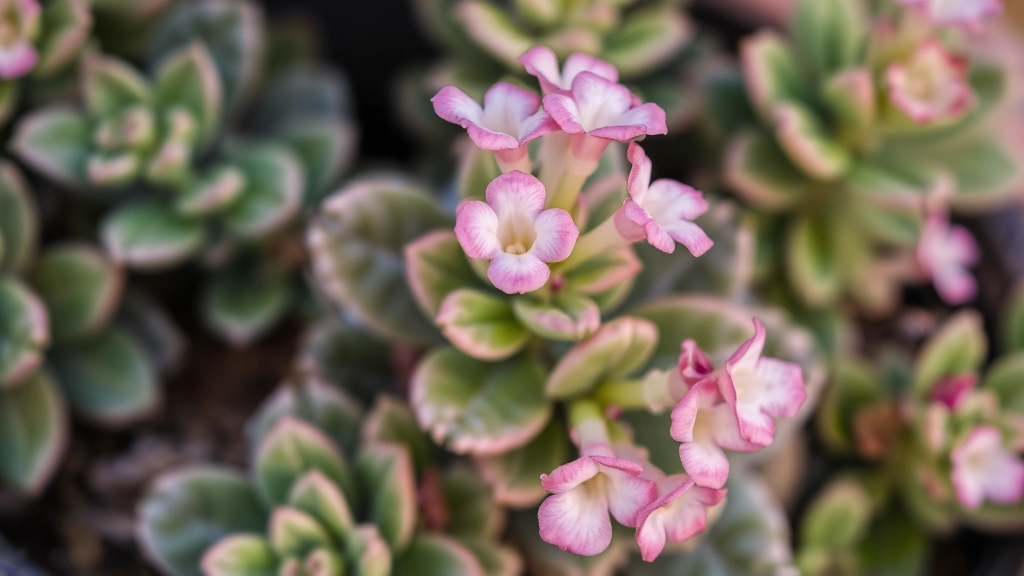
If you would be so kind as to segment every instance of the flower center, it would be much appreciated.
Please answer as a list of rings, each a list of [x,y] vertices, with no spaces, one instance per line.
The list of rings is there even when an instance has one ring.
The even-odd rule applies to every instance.
[[[515,213],[499,222],[498,239],[503,251],[509,254],[520,255],[528,252],[536,239],[536,232],[533,221],[524,214]]]

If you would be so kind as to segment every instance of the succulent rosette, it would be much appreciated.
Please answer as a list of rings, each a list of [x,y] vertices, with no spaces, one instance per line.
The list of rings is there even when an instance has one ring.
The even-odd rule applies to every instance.
[[[801,527],[799,564],[806,574],[852,574],[897,565],[924,567],[930,533],[946,533],[961,525],[992,532],[1019,529],[1024,523],[1024,445],[1021,434],[1024,417],[1019,390],[1022,361],[1020,343],[1011,339],[1004,343],[1005,353],[986,369],[988,345],[979,314],[966,310],[949,318],[921,347],[913,363],[900,354],[891,354],[876,366],[855,358],[840,359],[832,385],[822,402],[817,421],[819,436],[832,451],[859,461],[859,466],[838,474],[809,507]],[[898,545],[879,557],[871,552],[894,533],[903,534]],[[1019,334],[1017,315],[1008,331]],[[830,532],[824,526],[843,527]]]
[[[704,450],[706,436],[737,439],[722,446],[732,452],[760,452],[779,435],[788,436],[807,414],[823,379],[822,365],[809,335],[769,312],[763,325],[752,313],[714,296],[664,296],[692,285],[683,280],[690,265],[714,253],[719,239],[730,258],[735,252],[733,215],[723,214],[696,189],[674,180],[653,178],[654,166],[638,140],[667,133],[664,111],[618,83],[618,70],[608,62],[578,53],[561,65],[549,49],[537,46],[520,59],[527,73],[536,76],[540,91],[498,83],[478,102],[456,87],[445,87],[432,99],[437,115],[465,129],[474,148],[468,149],[455,187],[461,195],[452,215],[423,185],[394,174],[366,175],[325,199],[306,236],[320,293],[340,308],[340,314],[394,345],[427,349],[410,376],[410,403],[418,425],[438,446],[472,459],[498,504],[535,510],[530,529],[544,546],[528,545],[526,563],[556,571],[570,563],[623,557],[633,547],[646,562],[673,555],[683,542],[698,542],[726,501],[729,456]],[[679,432],[669,412],[693,390],[710,387],[725,418],[691,417],[689,433]],[[672,257],[647,277],[638,252]],[[788,565],[784,553],[762,564],[744,564],[752,573]],[[737,465],[739,471],[728,485],[743,487],[750,478],[749,465]],[[636,546],[622,540],[618,525],[634,530]],[[708,468],[726,466],[709,481]],[[699,450],[680,449],[680,442],[701,446]],[[641,305],[623,306],[634,295]]]
[[[35,110],[17,124],[11,145],[19,158],[45,178],[82,196],[110,204],[98,234],[109,256],[126,268],[146,272],[165,272],[191,261],[202,261],[212,272],[204,290],[202,309],[207,325],[232,343],[242,346],[264,333],[292,310],[299,292],[296,275],[303,257],[296,238],[301,211],[333,185],[352,157],[355,129],[347,116],[348,98],[345,81],[332,71],[315,66],[310,55],[300,52],[271,66],[260,58],[269,41],[260,8],[245,0],[228,0],[206,3],[182,3],[159,19],[159,27],[149,35],[148,78],[136,63],[114,55],[91,52],[82,59],[78,106],[56,105]]]
[[[786,274],[761,278],[771,291],[793,295],[802,307],[822,310],[851,299],[865,312],[879,316],[893,312],[902,284],[934,279],[939,295],[950,304],[962,304],[975,298],[973,283],[948,269],[929,268],[923,279],[915,263],[915,252],[934,254],[928,246],[941,241],[940,216],[980,211],[1009,202],[1022,178],[1020,162],[991,127],[1004,92],[1003,71],[969,55],[958,35],[965,31],[945,28],[951,19],[979,19],[991,12],[989,2],[937,2],[867,3],[854,0],[806,0],[797,4],[789,39],[774,31],[761,31],[745,39],[740,46],[741,84],[719,75],[709,83],[713,109],[720,111],[719,133],[727,138],[723,177],[729,188],[760,213],[762,271],[784,269]],[[955,241],[961,266],[973,265],[965,232],[958,228]]]

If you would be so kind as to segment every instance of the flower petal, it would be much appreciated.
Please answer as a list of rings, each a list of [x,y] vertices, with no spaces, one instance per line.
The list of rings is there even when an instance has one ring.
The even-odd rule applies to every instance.
[[[487,275],[495,287],[508,294],[524,294],[538,289],[546,283],[550,273],[548,266],[534,255],[529,253],[520,255],[501,253],[492,260],[488,268]]]
[[[613,82],[618,82],[619,76],[617,68],[610,63],[585,53],[574,53],[569,56],[564,63],[561,78],[562,87],[566,89],[570,88],[575,78],[582,72],[588,72]]]
[[[646,196],[651,181],[652,167],[652,163],[642,148],[635,142],[631,142],[627,150],[627,158],[632,165],[627,182],[627,191],[630,197],[637,203],[642,205]]]
[[[684,383],[688,386],[692,386],[712,373],[714,369],[713,365],[707,355],[702,351],[694,340],[690,339],[685,339],[681,346],[681,351],[677,366],[678,371]]]
[[[518,62],[523,65],[527,73],[537,78],[545,95],[562,90],[558,59],[554,51],[546,46],[538,45],[530,49],[519,58]]]
[[[541,539],[571,553],[587,556],[597,555],[610,545],[612,536],[612,526],[605,503],[601,499],[602,494],[597,490],[589,490],[583,487],[548,497],[541,505],[538,512]]]
[[[679,450],[680,459],[685,470],[697,485],[718,489],[724,486],[728,478],[730,468],[728,458],[722,449],[714,443],[710,436],[689,442],[681,443]]]
[[[558,125],[564,131],[571,134],[576,134],[586,132],[580,121],[580,110],[571,92],[565,91],[560,91],[547,94],[543,99],[543,108]]]
[[[557,494],[565,492],[594,477],[601,471],[599,464],[588,457],[583,457],[558,467],[549,475],[541,474],[541,484],[545,490]]]
[[[657,498],[657,487],[653,481],[633,474],[632,472],[614,468],[602,468],[607,479],[606,490],[608,509],[618,522],[626,526],[632,527],[636,526],[640,512]]]
[[[483,259],[490,259],[496,257],[502,250],[497,236],[498,220],[496,213],[490,206],[483,202],[475,200],[469,200],[460,204],[456,211],[456,220],[455,233],[458,240],[463,249],[470,258]]]
[[[500,219],[516,214],[521,214],[533,219],[543,210],[546,199],[546,192],[544,186],[535,176],[514,170],[496,178],[489,183],[485,191],[485,199]]]
[[[454,86],[444,86],[431,100],[436,114],[446,121],[466,127],[470,124],[480,124],[483,114],[483,110],[480,104],[460,89]]]
[[[767,415],[778,418],[790,418],[796,415],[806,398],[806,391],[803,380],[801,367],[797,364],[771,358],[761,358],[757,365],[756,376],[761,383],[762,391],[758,399],[759,406]]]
[[[528,253],[535,256],[545,263],[558,262],[567,259],[572,251],[580,232],[576,227],[570,214],[564,210],[554,208],[542,211],[534,223],[536,237],[533,244]]]
[[[0,48],[0,78],[8,79],[12,79],[20,77],[26,74],[33,69],[38,61],[38,53],[33,45],[26,40],[21,40],[8,47]]]

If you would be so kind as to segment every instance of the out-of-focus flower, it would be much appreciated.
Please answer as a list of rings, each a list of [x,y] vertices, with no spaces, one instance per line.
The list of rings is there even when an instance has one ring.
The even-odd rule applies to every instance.
[[[470,258],[490,260],[487,276],[496,287],[509,294],[530,292],[543,286],[550,274],[548,264],[566,259],[572,251],[579,233],[571,217],[566,211],[555,208],[544,210],[546,197],[545,188],[536,177],[517,171],[512,171],[497,178],[490,183],[485,192],[486,202],[470,200],[463,203],[457,208],[455,232],[459,243]]]
[[[709,507],[717,505],[726,495],[727,491],[701,487],[685,474],[666,476],[655,468],[662,477],[657,480],[658,498],[640,513],[636,536],[643,560],[651,562],[663,551],[666,541],[682,542],[702,532],[707,527],[707,512]]]
[[[932,389],[930,393],[931,399],[942,404],[951,410],[955,411],[967,398],[970,393],[977,387],[978,381],[978,374],[971,372],[945,378],[937,383]]]
[[[917,260],[922,272],[932,280],[939,295],[947,303],[953,305],[964,303],[974,298],[977,290],[977,283],[967,268],[977,263],[979,256],[979,249],[974,239],[964,227],[950,224],[947,213],[943,211],[934,211],[928,217],[923,229],[917,248]]]
[[[539,137],[559,129],[557,125],[540,105],[540,97],[528,90],[505,82],[498,82],[485,93],[482,106],[458,88],[451,86],[443,87],[432,99],[435,112],[446,121],[460,125],[467,130],[469,136],[479,148],[493,152],[503,172],[518,170],[529,173],[532,168],[526,144]]]
[[[582,72],[589,72],[613,82],[618,82],[618,70],[611,64],[605,61],[584,53],[575,53],[569,56],[560,71],[557,57],[553,50],[545,46],[535,46],[522,55],[518,60],[525,68],[527,73],[537,78],[544,94],[566,90],[571,90],[575,78]]]
[[[961,116],[975,101],[974,93],[968,81],[969,62],[966,58],[952,54],[939,40],[927,40],[917,48],[907,61],[894,63],[887,70],[885,75],[890,101],[916,124],[927,124],[955,120]]]
[[[775,432],[774,418],[794,417],[807,397],[800,365],[776,359],[762,357],[767,332],[759,319],[753,318],[755,336],[742,344],[726,363],[718,381],[719,389],[725,400],[734,409],[742,439],[765,447],[772,443]]]
[[[682,380],[687,386],[691,386],[704,379],[714,371],[714,367],[711,361],[707,356],[692,339],[687,339],[682,342],[680,356],[677,365],[678,372]]]
[[[1018,502],[1024,495],[1024,463],[1014,454],[1005,448],[999,430],[990,426],[978,426],[972,430],[951,453],[952,468],[952,479],[958,499],[963,506],[972,509],[979,508],[985,499],[1002,504],[1012,504]]]
[[[901,4],[918,9],[926,16],[931,23],[938,26],[957,25],[963,25],[973,28],[978,28],[986,17],[1002,12],[1002,6],[999,0],[899,0]]]
[[[622,210],[616,214],[616,227],[625,238],[632,240],[646,239],[652,246],[666,253],[674,253],[676,241],[682,244],[695,256],[703,255],[714,244],[702,229],[691,221],[708,210],[708,205],[700,192],[675,180],[661,179],[651,182],[652,163],[640,146],[634,142],[629,145],[627,155],[632,165],[627,186],[629,196],[624,202]]]
[[[684,468],[697,485],[716,489],[725,486],[729,473],[729,461],[723,449],[741,452],[754,452],[763,447],[741,437],[738,420],[732,406],[726,403],[718,388],[716,380],[706,379],[691,387],[673,410],[670,434],[674,440],[681,443],[679,453]]]
[[[39,58],[38,52],[33,43],[39,32],[41,8],[37,0],[1,0],[0,5],[0,78],[11,79],[23,76],[35,67]]]

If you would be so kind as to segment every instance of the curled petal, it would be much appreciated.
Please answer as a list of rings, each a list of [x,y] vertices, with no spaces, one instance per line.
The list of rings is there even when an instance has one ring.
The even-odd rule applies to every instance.
[[[696,485],[683,473],[665,478],[659,485],[659,498],[641,513],[636,536],[644,560],[649,562],[654,560],[662,552],[666,541],[682,542],[703,531],[707,524],[707,509],[719,503],[726,496],[726,491],[704,488]]]
[[[610,140],[626,141],[640,136],[667,133],[664,111],[654,104],[638,105],[633,96],[626,87],[590,72],[580,72],[573,81],[571,90],[548,94],[543,98],[543,107],[564,131],[576,134],[584,132],[592,136]]]
[[[518,60],[524,67],[528,74],[536,77],[540,83],[544,94],[570,89],[575,78],[582,72],[589,72],[614,82],[618,82],[618,71],[613,65],[590,55],[582,53],[574,53],[567,58],[562,71],[560,73],[557,57],[553,50],[545,46],[535,46],[522,55]]]
[[[549,475],[541,475],[541,483],[543,488],[551,493],[558,494],[575,488],[582,483],[595,477],[601,470],[599,464],[589,457],[583,457],[558,467]]]
[[[579,234],[570,214],[563,209],[549,209],[542,212],[535,221],[536,238],[529,252],[544,262],[558,262],[568,258],[574,247]]]
[[[678,371],[684,382],[687,386],[692,386],[712,373],[714,368],[710,360],[707,356],[692,339],[687,339],[682,343],[680,357],[677,365]]]
[[[480,149],[496,151],[514,150],[534,139],[557,129],[557,124],[539,107],[540,99],[537,95],[521,87],[504,82],[498,82],[485,93],[483,107],[459,89],[450,85],[441,89],[432,100],[435,111],[440,117],[465,128],[473,141]]]
[[[724,486],[728,478],[730,468],[728,459],[724,451],[709,438],[705,438],[701,440],[683,443],[679,447],[680,460],[685,470],[698,485],[716,489]]]
[[[469,200],[460,204],[456,212],[456,221],[455,232],[458,240],[463,249],[470,258],[483,259],[495,258],[501,251],[500,243],[497,236],[498,226],[498,217],[492,208],[486,203],[474,200]]]
[[[598,490],[577,489],[547,497],[541,505],[538,512],[541,539],[571,553],[587,556],[595,555],[605,550],[611,544],[612,528],[607,508],[602,500],[603,494]]]
[[[646,196],[651,181],[652,167],[652,163],[642,148],[635,142],[631,142],[627,150],[627,158],[630,162],[632,166],[627,181],[627,194],[636,202],[642,204]]]
[[[608,509],[618,522],[626,526],[635,526],[637,521],[637,515],[657,497],[657,488],[653,481],[641,477],[643,469],[640,465],[632,461],[618,458],[609,458],[596,456],[592,458],[600,464],[607,480],[606,491]]]

